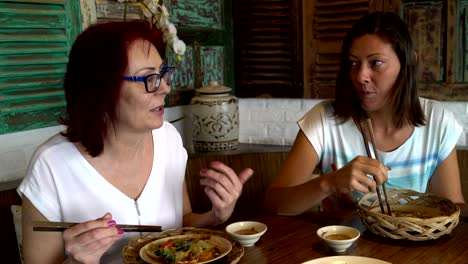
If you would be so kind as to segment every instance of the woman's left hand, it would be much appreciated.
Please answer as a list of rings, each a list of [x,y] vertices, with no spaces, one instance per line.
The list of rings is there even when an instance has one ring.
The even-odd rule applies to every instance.
[[[200,170],[201,179],[200,184],[205,187],[205,192],[211,201],[212,203],[212,208],[211,213],[215,219],[215,224],[219,224],[225,222],[231,215],[234,209],[236,203],[242,192],[243,184],[253,175],[254,171],[250,168],[245,169],[237,175],[230,167],[218,161],[215,161],[210,163],[211,169],[204,169]]]

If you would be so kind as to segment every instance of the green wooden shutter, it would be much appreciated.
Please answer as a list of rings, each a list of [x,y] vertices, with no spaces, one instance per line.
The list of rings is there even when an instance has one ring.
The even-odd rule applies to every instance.
[[[5,1],[0,0],[0,134],[8,133],[55,125],[57,125],[57,117],[65,113],[65,102],[62,84],[68,58],[68,53],[75,38],[81,30],[81,23],[79,11],[79,1],[55,0]]]

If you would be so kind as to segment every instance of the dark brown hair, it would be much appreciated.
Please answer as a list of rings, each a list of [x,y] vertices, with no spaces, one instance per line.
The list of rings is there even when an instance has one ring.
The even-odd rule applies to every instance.
[[[335,100],[333,104],[335,111],[335,116],[344,121],[352,117],[360,118],[366,115],[365,111],[362,108],[358,97],[351,81],[349,71],[350,73],[349,51],[352,44],[355,39],[367,34],[372,34],[376,35],[385,41],[391,44],[400,62],[401,68],[390,98],[393,111],[394,122],[397,127],[401,127],[407,121],[414,126],[425,125],[425,118],[419,100],[416,77],[417,71],[417,62],[414,44],[406,23],[395,13],[378,11],[368,14],[356,22],[346,36],[342,44],[340,67],[337,78],[335,94]]]
[[[67,130],[62,134],[73,142],[81,142],[89,154],[94,157],[102,153],[103,149],[103,141],[107,136],[109,126],[113,125],[116,119],[116,108],[120,94],[122,82],[122,77],[128,65],[127,49],[130,44],[137,39],[147,40],[156,47],[160,55],[164,57],[164,45],[161,32],[152,26],[149,22],[142,20],[107,22],[92,25],[80,34],[75,41],[71,49],[64,82],[67,116],[59,119],[60,123],[67,126]]]

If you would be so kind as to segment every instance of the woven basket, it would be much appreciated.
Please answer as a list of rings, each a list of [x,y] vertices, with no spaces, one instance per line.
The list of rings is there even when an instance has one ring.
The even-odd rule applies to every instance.
[[[433,240],[451,232],[459,223],[460,210],[454,203],[447,199],[430,194],[421,193],[405,189],[387,189],[388,202],[392,211],[392,216],[382,214],[376,192],[365,194],[358,202],[358,212],[362,221],[371,232],[378,235],[395,239],[403,239],[417,241]],[[398,216],[400,212],[409,212],[412,216]],[[386,206],[384,206],[386,212]]]
[[[234,264],[238,263],[244,254],[244,247],[238,242],[228,235],[226,232],[222,231],[198,228],[190,227],[186,227],[182,228],[174,229],[169,229],[164,231],[160,233],[154,233],[144,236],[140,238],[136,238],[129,241],[127,245],[122,249],[122,256],[125,264],[142,264],[146,262],[141,259],[139,255],[140,249],[145,245],[157,239],[173,236],[195,234],[210,234],[219,236],[224,238],[228,240],[232,243],[232,250],[228,253],[226,261],[222,263]]]

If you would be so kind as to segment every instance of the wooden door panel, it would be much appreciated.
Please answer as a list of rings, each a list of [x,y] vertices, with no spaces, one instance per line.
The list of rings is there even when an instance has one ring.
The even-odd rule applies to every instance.
[[[201,72],[200,73],[203,84],[206,85],[208,84],[210,80],[217,80],[220,84],[225,85],[224,72],[225,67],[224,64],[224,46],[206,46],[201,48],[200,55],[201,60],[200,65]]]
[[[429,3],[417,3],[405,5],[402,6],[402,14],[408,25],[410,33],[412,34],[415,43],[418,60],[419,71],[417,79],[423,82],[430,82],[445,81],[444,71],[445,59],[444,53],[445,49],[444,34],[445,18],[443,14],[443,3]]]

